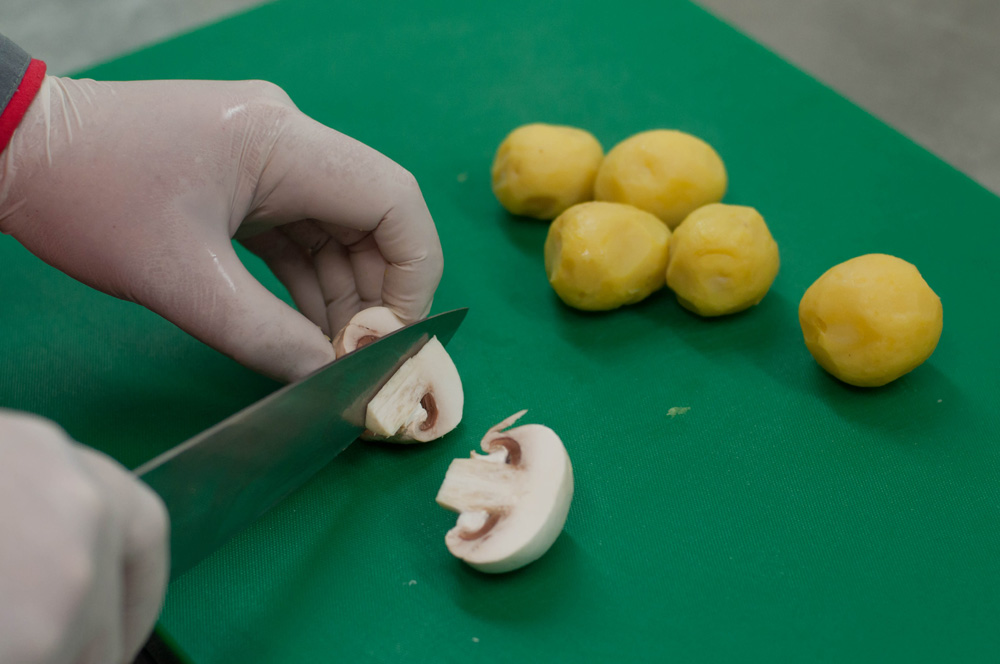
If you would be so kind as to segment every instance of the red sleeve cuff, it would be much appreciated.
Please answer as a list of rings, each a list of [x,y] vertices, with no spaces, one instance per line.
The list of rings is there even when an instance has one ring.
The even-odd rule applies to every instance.
[[[32,59],[18,87],[5,108],[0,111],[0,154],[6,148],[14,132],[37,93],[45,76],[46,66],[44,62],[36,59]]]

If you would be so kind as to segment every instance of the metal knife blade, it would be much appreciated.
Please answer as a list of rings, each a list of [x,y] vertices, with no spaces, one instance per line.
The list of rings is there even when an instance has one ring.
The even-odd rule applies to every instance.
[[[171,519],[171,579],[186,571],[309,479],[360,435],[364,427],[366,407],[372,398],[405,360],[417,353],[429,339],[435,336],[446,345],[468,312],[463,308],[425,319],[379,339],[339,359],[295,383],[286,386],[136,469],[133,473],[155,490],[165,502]]]

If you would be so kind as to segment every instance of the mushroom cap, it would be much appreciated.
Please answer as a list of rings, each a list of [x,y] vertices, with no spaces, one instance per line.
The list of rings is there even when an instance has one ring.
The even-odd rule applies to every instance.
[[[346,326],[340,330],[333,340],[336,359],[404,326],[403,322],[388,308],[379,306],[364,309],[354,315]]]
[[[570,459],[560,438],[548,427],[535,424],[524,425],[507,431],[502,431],[523,415],[524,410],[490,429],[480,444],[486,456],[472,452],[471,463],[479,465],[472,474],[483,473],[484,483],[494,485],[481,492],[465,492],[465,499],[454,500],[447,490],[448,476],[438,495],[439,505],[461,512],[456,526],[446,534],[445,541],[450,552],[476,569],[490,573],[499,573],[517,569],[538,559],[551,547],[563,528],[573,495],[573,474]],[[470,460],[457,459],[449,469],[449,474],[464,472],[456,464],[470,465]],[[482,464],[503,467],[490,468]]]

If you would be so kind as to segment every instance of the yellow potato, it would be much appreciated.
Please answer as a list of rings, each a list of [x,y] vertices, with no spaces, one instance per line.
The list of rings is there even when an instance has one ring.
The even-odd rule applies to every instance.
[[[595,199],[630,204],[655,214],[672,229],[676,228],[687,215],[701,206],[721,200],[727,188],[727,174],[722,159],[710,145],[695,136],[676,130],[651,130],[631,136],[610,150],[601,164],[595,184]]]
[[[704,206],[693,212],[677,227],[671,239],[666,280],[682,306],[703,316],[716,316],[734,313],[758,304],[768,291],[778,272],[780,262],[778,248],[763,218],[754,208],[716,203]]]
[[[943,311],[940,299],[923,279],[916,267],[904,260],[884,254],[867,254],[832,267],[811,285],[800,302],[799,319],[807,348],[821,366],[839,379],[855,386],[872,387],[884,385],[915,369],[932,354],[942,333]]]
[[[613,309],[640,301],[663,286],[670,234],[669,229],[653,215],[628,205],[603,202],[587,202],[569,208],[553,222],[549,229],[544,248],[545,266],[551,286],[565,304],[578,309],[596,311]]]
[[[592,199],[595,178],[603,156],[603,148],[594,136],[581,129],[565,126],[542,124],[529,124],[517,128],[506,137],[498,148],[491,170],[492,186],[495,196],[504,208],[513,214],[548,220],[553,219],[572,205]]]

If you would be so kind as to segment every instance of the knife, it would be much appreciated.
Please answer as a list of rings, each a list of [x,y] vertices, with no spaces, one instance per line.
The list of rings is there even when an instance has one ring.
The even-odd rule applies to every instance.
[[[428,318],[391,333],[282,388],[135,469],[133,473],[158,493],[166,505],[170,518],[171,580],[189,569],[308,480],[363,432],[367,404],[402,364],[435,335],[446,346],[468,311],[463,308]]]

